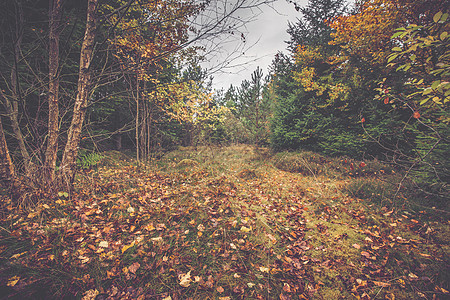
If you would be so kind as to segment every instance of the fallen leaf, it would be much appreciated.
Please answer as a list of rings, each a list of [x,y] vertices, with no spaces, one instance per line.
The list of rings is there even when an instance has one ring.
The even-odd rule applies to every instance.
[[[107,247],[109,246],[107,241],[102,241],[99,243],[99,247],[105,248],[109,248]]]
[[[264,272],[268,273],[269,272],[269,268],[265,267],[261,267],[258,269],[262,272]]]
[[[14,287],[20,279],[20,277],[18,276],[14,276],[8,279],[8,281],[7,286]]]
[[[90,258],[82,255],[81,254],[78,258],[80,259],[82,263],[86,263],[89,262]]]
[[[246,233],[251,231],[251,228],[248,228],[244,226],[242,226],[240,230],[243,232],[247,232]]]
[[[224,291],[223,287],[219,286],[216,288],[217,292],[221,293],[225,292]]]
[[[138,269],[140,268],[140,264],[137,262],[134,263],[128,267],[128,269],[131,273],[135,274]]]
[[[356,244],[354,244],[351,246],[357,249],[360,249],[360,245],[355,243]]]
[[[389,285],[391,284],[382,282],[374,281],[372,282],[377,286],[384,287],[386,287],[391,286]]]
[[[126,250],[127,250],[135,245],[135,241],[134,240],[131,244],[123,246],[122,250],[121,250],[123,254]]]
[[[428,254],[422,253],[417,253],[423,257],[427,258],[431,258],[432,256]]]
[[[362,250],[361,255],[367,258],[370,258],[370,254],[368,252],[364,251],[363,252]]]
[[[255,284],[250,282],[246,284],[248,285],[247,286],[250,288],[251,288],[255,286]]]
[[[187,272],[189,273],[184,274],[180,274],[179,277],[180,281],[179,284],[184,287],[189,287],[190,285],[191,280],[192,282],[190,275],[191,271]]]
[[[99,293],[99,291],[95,289],[91,289],[91,290],[86,291],[83,297],[82,296],[82,300],[94,300]]]

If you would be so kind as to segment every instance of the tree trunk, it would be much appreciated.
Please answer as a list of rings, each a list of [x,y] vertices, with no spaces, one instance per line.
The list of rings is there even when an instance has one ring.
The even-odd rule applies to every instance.
[[[76,161],[81,134],[83,124],[89,97],[91,73],[92,73],[91,64],[93,57],[94,41],[96,30],[96,18],[95,13],[98,1],[99,0],[89,0],[88,3],[86,28],[81,50],[80,55],[80,64],[78,84],[78,89],[73,114],[72,121],[68,133],[68,139],[64,151],[60,171],[60,179],[61,183],[67,185],[68,189],[71,189],[71,185],[75,174]]]
[[[17,200],[20,196],[21,192],[20,191],[20,186],[15,176],[15,171],[14,166],[11,159],[7,145],[6,140],[3,129],[1,119],[0,120],[0,181],[6,185],[10,189],[13,200]]]
[[[28,177],[30,174],[30,167],[31,159],[28,151],[26,147],[24,138],[19,123],[19,102],[21,99],[21,92],[18,74],[18,65],[21,58],[21,47],[24,21],[22,8],[19,3],[17,6],[17,12],[15,28],[14,54],[14,64],[11,70],[11,85],[12,95],[11,99],[2,93],[2,99],[3,97],[6,111],[11,122],[12,129],[15,137],[18,143],[19,148],[24,161],[25,170]]]
[[[45,177],[49,182],[53,182],[55,173],[58,145],[59,123],[59,109],[58,104],[59,82],[59,76],[58,72],[59,64],[59,39],[60,29],[59,31],[61,12],[61,0],[50,0],[49,5],[49,84],[48,103],[49,107],[48,128],[48,138],[45,156]]]

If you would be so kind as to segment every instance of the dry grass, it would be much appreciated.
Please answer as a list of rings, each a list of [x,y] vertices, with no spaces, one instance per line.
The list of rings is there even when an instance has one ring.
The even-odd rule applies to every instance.
[[[95,293],[103,292],[113,299],[134,299],[147,296],[152,299],[263,299],[348,299],[360,297],[386,299],[418,299],[423,296],[443,299],[448,289],[448,224],[443,221],[432,223],[426,213],[417,213],[398,206],[388,206],[387,167],[377,162],[365,162],[371,169],[354,169],[360,162],[326,157],[311,153],[289,153],[273,154],[267,149],[239,145],[224,148],[212,147],[184,148],[169,153],[147,165],[137,165],[134,161],[123,160],[100,167],[78,178],[77,193],[70,199],[61,198],[57,203],[44,201],[31,212],[5,205],[9,213],[2,218],[1,265],[0,283],[13,295],[20,297],[32,292],[38,296],[36,284],[47,286],[46,299],[68,296],[82,297],[85,292]],[[192,278],[184,285],[180,284],[188,273]],[[100,242],[107,242],[108,248],[101,248]]]

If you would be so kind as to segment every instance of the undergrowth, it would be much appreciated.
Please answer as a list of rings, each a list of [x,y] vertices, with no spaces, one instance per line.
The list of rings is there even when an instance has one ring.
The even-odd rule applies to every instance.
[[[97,166],[79,173],[73,195],[48,195],[53,201],[43,199],[31,209],[19,207],[6,198],[2,199],[0,254],[0,292],[12,299],[40,298],[45,299],[93,299],[100,295],[110,299],[420,299],[445,299],[448,295],[448,215],[432,208],[420,210],[412,205],[416,192],[413,185],[403,180],[403,188],[397,189],[403,177],[392,168],[377,161],[357,161],[346,158],[330,158],[309,152],[273,154],[267,149],[242,145],[221,148],[213,147],[180,148],[146,164],[136,162],[117,153],[106,153]]]

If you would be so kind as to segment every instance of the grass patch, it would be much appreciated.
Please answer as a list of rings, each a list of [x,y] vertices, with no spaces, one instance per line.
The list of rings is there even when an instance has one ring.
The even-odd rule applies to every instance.
[[[137,164],[127,157],[109,158],[108,153],[96,168],[79,173],[76,183],[76,193],[69,198],[53,195],[53,200],[43,200],[31,210],[15,206],[6,197],[2,201],[0,252],[0,285],[4,294],[17,299],[39,297],[49,299],[93,297],[102,293],[114,299],[145,297],[155,299],[175,298],[182,299],[350,299],[356,297],[391,299],[420,299],[422,295],[438,299],[448,295],[448,222],[430,220],[427,210],[420,213],[400,205],[390,206],[388,200],[395,191],[394,186],[386,184],[398,177],[378,162],[366,162],[357,175],[355,165],[362,163],[343,158],[330,158],[307,152],[273,154],[267,149],[239,145],[224,148],[212,147],[183,148],[170,152],[148,164]],[[400,196],[415,192],[402,189]]]

